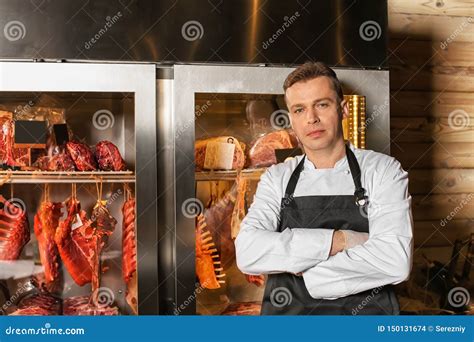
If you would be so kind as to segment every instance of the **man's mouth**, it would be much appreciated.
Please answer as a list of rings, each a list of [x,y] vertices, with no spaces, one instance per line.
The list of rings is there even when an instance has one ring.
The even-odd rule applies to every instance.
[[[308,137],[317,138],[321,136],[325,131],[326,130],[316,130],[309,132],[307,135]]]

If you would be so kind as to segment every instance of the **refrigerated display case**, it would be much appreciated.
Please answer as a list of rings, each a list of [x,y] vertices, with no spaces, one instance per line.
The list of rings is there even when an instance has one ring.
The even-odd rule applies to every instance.
[[[241,273],[236,264],[234,241],[239,229],[240,223],[252,201],[260,177],[267,167],[303,152],[292,133],[283,97],[283,82],[293,68],[261,66],[244,66],[176,65],[172,68],[162,68],[157,81],[158,117],[158,146],[163,147],[163,153],[158,162],[161,173],[158,186],[164,190],[158,201],[159,221],[159,274],[165,277],[160,282],[160,314],[236,315],[259,315],[265,282],[265,276],[249,276]],[[388,72],[379,70],[359,70],[335,68],[351,108],[349,117],[344,123],[344,135],[357,147],[389,152],[389,126],[388,107],[389,95]]]
[[[0,116],[2,120],[2,148],[0,178],[1,207],[0,214],[0,314],[27,315],[109,315],[156,314],[158,309],[157,246],[157,216],[156,121],[155,66],[151,64],[83,63],[52,63],[0,62]],[[35,123],[44,127],[34,132]]]

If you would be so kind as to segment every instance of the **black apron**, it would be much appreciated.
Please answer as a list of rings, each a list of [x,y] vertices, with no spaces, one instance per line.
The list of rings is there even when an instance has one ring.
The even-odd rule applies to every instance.
[[[294,275],[290,273],[269,274],[264,294],[261,315],[268,315],[395,315],[399,314],[399,308],[398,301],[391,286],[386,286],[369,290],[333,300],[315,299],[311,297],[305,285],[303,277]],[[355,156],[351,149],[346,144],[346,154],[356,190],[354,195],[316,196],[309,196],[293,197],[294,191],[304,165],[305,155],[292,174],[281,202],[280,221],[277,231],[281,232],[285,229],[300,228],[320,228],[350,230],[369,233],[369,226],[367,215],[361,215],[367,208],[368,199],[361,184],[361,175],[359,165]]]

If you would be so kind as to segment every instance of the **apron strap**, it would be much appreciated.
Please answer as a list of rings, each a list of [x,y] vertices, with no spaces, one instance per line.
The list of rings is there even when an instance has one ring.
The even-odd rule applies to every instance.
[[[353,152],[347,144],[346,146],[346,154],[348,161],[349,166],[353,180],[356,189],[354,193],[355,198],[355,202],[357,206],[362,207],[366,206],[368,202],[368,198],[366,195],[366,190],[362,187],[361,180],[361,171],[357,160]]]
[[[357,160],[353,152],[346,143],[346,154],[353,181],[356,189],[354,193],[355,201],[358,206],[365,206],[368,202],[368,198],[366,195],[366,190],[362,187],[361,180],[361,173],[359,165]],[[289,198],[293,197],[294,192],[297,183],[299,179],[300,174],[304,167],[304,163],[306,156],[305,154],[302,159],[297,166],[293,172],[287,185],[285,192],[285,198]]]

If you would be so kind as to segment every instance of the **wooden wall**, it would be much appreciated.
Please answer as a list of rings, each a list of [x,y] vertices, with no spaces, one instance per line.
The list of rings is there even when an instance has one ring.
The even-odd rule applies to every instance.
[[[456,238],[465,236],[474,231],[474,35],[474,3],[470,0],[389,0],[389,49],[391,96],[391,152],[410,174],[410,191],[413,197],[413,214],[415,222],[415,261],[419,261],[422,255],[445,262],[449,261],[453,243]],[[448,223],[442,225],[442,220],[447,218],[453,210],[457,212]]]

